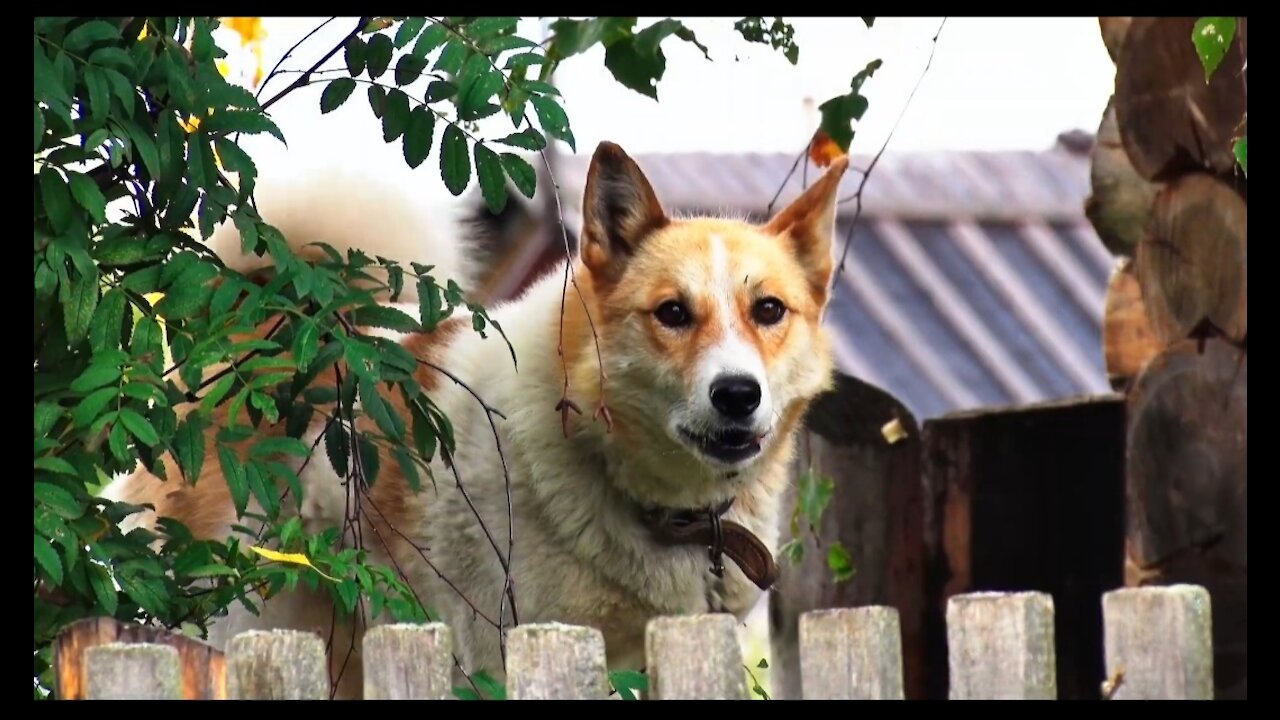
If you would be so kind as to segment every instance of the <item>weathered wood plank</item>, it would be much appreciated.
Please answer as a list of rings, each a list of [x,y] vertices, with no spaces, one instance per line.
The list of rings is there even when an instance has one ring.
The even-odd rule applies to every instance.
[[[362,652],[364,691],[364,699],[379,700],[436,700],[452,699],[452,638],[449,628],[440,622],[425,625],[395,624],[378,626],[371,629],[364,635]]]
[[[1188,585],[1174,585],[1163,587],[1127,588],[1107,593],[1103,598],[1107,673],[1116,687],[1112,699],[1212,700],[1214,695],[1211,598],[1203,587]]]
[[[897,609],[901,628],[905,698],[927,698],[924,633],[924,590],[923,495],[920,477],[920,427],[905,405],[883,390],[848,375],[839,374],[834,389],[818,398],[808,413],[792,467],[793,482],[785,501],[782,516],[785,523],[795,510],[797,480],[810,469],[833,479],[835,492],[813,536],[802,524],[803,558],[799,563],[780,558],[781,576],[770,595],[771,690],[774,698],[795,699],[802,697],[799,630],[800,616],[809,611],[851,607],[884,606]],[[839,541],[854,560],[855,572],[851,579],[838,581],[827,564],[826,549]],[[886,434],[886,427],[895,421],[902,434]]]
[[[890,607],[865,607],[861,608],[807,612],[800,619],[800,660],[804,699],[904,699],[902,642],[898,611]]]
[[[973,593],[953,597],[948,601],[947,616],[951,699],[1010,699],[1057,700],[1054,618],[1053,599],[1045,593],[1027,592],[1023,593]]]
[[[510,699],[602,699],[608,696],[609,688],[606,666],[604,637],[598,629],[550,623],[524,625],[514,628],[509,634],[507,656],[507,694]]]
[[[235,636],[228,645],[227,657],[228,690],[230,699],[260,699],[285,700],[328,699],[330,687],[324,641],[314,633],[283,630],[268,631],[248,631]]]
[[[703,614],[679,617],[660,617],[649,622],[646,634],[646,654],[652,698],[660,700],[699,699],[744,699],[748,698],[742,653],[737,635],[735,618],[728,614]]]
[[[151,643],[113,643],[88,648],[85,652],[85,700],[182,700],[182,686],[179,652],[171,646]]]
[[[922,456],[924,465],[927,628],[929,668],[945,668],[947,653],[946,600],[956,594],[985,591],[1037,591],[1050,594],[1054,601],[1057,642],[1057,688],[1061,699],[1098,699],[1103,666],[1101,594],[1123,585],[1125,418],[1124,397],[1105,395],[1018,407],[956,413],[925,422]],[[944,698],[948,696],[944,671],[940,689],[931,683],[929,697]]]
[[[180,654],[182,699],[193,700],[226,699],[225,657],[222,652],[208,644],[160,627],[121,623],[109,617],[94,617],[76,621],[63,629],[54,645],[55,693],[57,698],[67,700],[85,699],[85,654],[88,649],[112,643],[151,643],[170,645]]]

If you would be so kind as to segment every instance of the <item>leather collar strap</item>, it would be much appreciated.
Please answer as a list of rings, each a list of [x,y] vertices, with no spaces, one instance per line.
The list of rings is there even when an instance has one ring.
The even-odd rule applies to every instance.
[[[733,521],[722,519],[733,502],[732,498],[717,507],[695,510],[663,508],[655,508],[641,512],[644,522],[658,542],[667,546],[702,545],[708,548],[714,574],[723,577],[723,555],[728,555],[751,581],[762,590],[768,590],[778,579],[779,567],[767,547],[745,527]]]

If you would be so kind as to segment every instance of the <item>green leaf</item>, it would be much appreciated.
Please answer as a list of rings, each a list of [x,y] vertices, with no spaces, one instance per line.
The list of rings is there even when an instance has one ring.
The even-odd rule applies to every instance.
[[[320,101],[321,114],[326,114],[340,107],[352,94],[356,86],[356,81],[350,78],[339,78],[329,82],[322,93]]]
[[[329,423],[325,431],[324,443],[330,464],[340,477],[346,477],[349,472],[349,460],[350,442],[344,423],[337,421]]]
[[[522,158],[512,153],[501,153],[501,163],[506,172],[518,189],[528,198],[532,199],[535,193],[537,176],[535,170]]]
[[[426,58],[428,54],[446,41],[450,35],[448,28],[442,24],[433,22],[419,37],[412,50],[411,54],[419,58]]]
[[[789,559],[792,563],[797,565],[803,561],[804,555],[804,546],[801,541],[793,539],[784,544],[780,549],[780,553]]]
[[[1194,23],[1192,40],[1205,72],[1205,79],[1207,84],[1220,65],[1230,47],[1236,32],[1236,19],[1232,17],[1201,17]]]
[[[470,161],[466,139],[461,129],[456,125],[450,123],[443,135],[440,157],[440,167],[443,180],[447,188],[453,195],[458,196],[466,189],[470,179]]]
[[[515,133],[509,135],[496,141],[500,143],[533,151],[540,151],[546,147],[546,140],[543,134],[537,130],[530,127]]]
[[[120,73],[130,76],[135,75],[139,69],[131,55],[123,49],[113,46],[107,46],[95,50],[89,57],[90,64],[104,68],[109,67]]]
[[[408,96],[402,91],[397,89],[388,92],[382,118],[384,142],[390,143],[400,137],[407,127],[410,114]]]
[[[408,124],[404,132],[403,151],[406,162],[410,168],[418,168],[429,155],[433,141],[435,115],[427,107],[419,106],[413,109],[409,116]]]
[[[835,541],[828,547],[827,562],[828,566],[833,572],[835,581],[838,583],[847,581],[853,577],[855,572],[851,557],[848,552],[839,541]]]
[[[864,23],[869,30],[874,24],[876,18],[874,17],[863,16],[861,19]]]
[[[118,608],[118,595],[107,569],[99,564],[91,563],[88,567],[89,580],[95,597],[104,612],[109,616],[114,616]]]
[[[585,51],[601,41],[607,46],[623,38],[630,36],[638,18],[632,17],[599,17],[588,20],[580,20],[560,19],[550,25],[554,35],[548,54],[558,60],[567,58]]]
[[[149,421],[136,411],[128,407],[123,407],[119,412],[119,420],[132,435],[147,446],[155,446],[159,441],[159,437],[154,427]]]
[[[34,433],[37,438],[47,435],[52,429],[57,420],[63,416],[65,410],[55,403],[46,401],[36,402],[34,413]]]
[[[192,413],[185,417],[179,425],[173,437],[173,447],[175,458],[188,482],[194,484],[201,473],[205,454],[205,434],[208,424],[200,414]]]
[[[85,393],[108,384],[113,383],[121,377],[121,369],[113,363],[95,363],[88,366],[69,386],[72,391],[78,393]]]
[[[101,224],[106,222],[105,210],[106,206],[106,200],[96,183],[86,175],[78,172],[69,172],[68,175],[71,194],[80,205],[89,212],[95,223]]]
[[[397,440],[402,439],[404,432],[403,420],[396,415],[377,391],[376,383],[370,379],[362,378],[359,383],[360,399],[364,412],[373,419],[379,428],[387,435]]]
[[[60,288],[65,291],[61,296],[67,338],[73,345],[86,338],[99,298],[99,284],[95,267],[91,276],[79,276],[69,287],[65,284]]]
[[[76,500],[72,494],[60,486],[47,482],[35,481],[34,486],[34,498],[37,503],[46,507],[55,514],[67,520],[75,520],[84,514],[85,508]]]
[[[79,428],[87,427],[97,420],[103,411],[107,408],[109,404],[119,396],[119,389],[113,386],[98,389],[81,400],[72,411],[72,419],[75,426]]]
[[[505,208],[507,201],[506,179],[503,167],[503,162],[498,155],[481,143],[477,143],[475,147],[475,162],[476,174],[486,205],[493,214],[498,214]]]
[[[54,550],[49,540],[34,534],[34,556],[36,561],[54,583],[56,585],[61,585],[63,578],[63,569],[61,559]]]
[[[820,127],[843,151],[847,152],[854,136],[852,122],[861,119],[870,104],[860,92],[861,86],[882,66],[882,61],[878,59],[872,61],[851,80],[851,93],[833,98],[818,106],[822,117]]]
[[[433,80],[428,86],[424,96],[424,101],[429,104],[444,100],[454,96],[458,91],[458,87],[454,83],[443,80]]]
[[[365,482],[370,486],[374,484],[379,474],[380,468],[379,449],[378,445],[365,435],[361,434],[357,439],[360,456],[360,465]]]
[[[576,147],[573,135],[570,130],[568,118],[563,109],[554,99],[546,96],[535,96],[531,101],[544,131],[551,136],[566,142],[576,153]]]
[[[394,50],[392,40],[385,35],[378,34],[371,36],[368,42],[368,49],[366,57],[366,69],[370,78],[375,80],[385,73],[390,63]]]
[[[66,184],[61,175],[49,165],[43,165],[39,173],[39,181],[41,192],[41,198],[45,211],[54,230],[60,233],[65,232],[70,225],[72,206],[71,197]]]
[[[162,169],[160,164],[158,150],[153,135],[149,132],[141,129],[136,122],[130,122],[125,125],[126,132],[137,154],[141,158],[143,165],[152,178],[162,177]]]
[[[403,48],[421,32],[426,23],[426,17],[408,17],[399,24],[394,40],[394,44],[397,49]]]
[[[36,152],[40,149],[45,131],[45,125],[43,113],[39,105],[35,103],[34,122],[34,128],[35,148]]]
[[[504,686],[485,671],[481,670],[472,674],[472,680],[478,688],[492,699],[497,700],[504,700],[506,696]]]
[[[370,107],[375,117],[381,119],[383,114],[386,102],[386,92],[380,85],[370,85],[368,92],[368,98]]]
[[[246,511],[249,498],[249,490],[247,474],[245,468],[240,459],[233,449],[221,443],[218,447],[218,455],[221,469],[234,503],[238,517],[243,516]]]
[[[403,333],[420,332],[422,328],[419,322],[404,312],[393,307],[378,305],[370,305],[357,308],[353,313],[353,322],[358,326],[364,326],[384,328]]]
[[[364,72],[367,55],[367,45],[364,40],[358,37],[352,37],[347,43],[344,49],[344,56],[348,71],[352,77],[356,77]]]
[[[261,110],[225,110],[216,113],[203,121],[201,129],[207,132],[211,135],[219,132],[227,134],[232,133],[257,134],[265,132],[269,133],[285,144],[285,138],[273,120]]]
[[[89,333],[90,348],[96,353],[119,348],[121,341],[122,326],[127,305],[127,299],[123,290],[119,288],[113,288],[103,295],[94,314]]]
[[[34,469],[57,474],[64,474],[74,476],[78,474],[75,468],[68,462],[62,458],[51,456],[47,456],[34,459]]]
[[[834,480],[811,469],[801,475],[798,481],[798,503],[797,508],[810,527],[817,529],[820,525],[822,515],[834,494]]]
[[[757,664],[757,669],[768,669],[769,665],[766,658],[762,658]]]
[[[1247,136],[1241,138],[1234,143],[1233,150],[1235,156],[1247,178]]]
[[[304,458],[310,455],[310,449],[308,445],[297,438],[291,437],[269,437],[261,440],[254,446],[250,453],[252,457],[262,460],[266,460],[278,455],[291,455]]]
[[[239,577],[238,571],[231,567],[225,565],[215,564],[208,564],[191,569],[185,573],[188,577],[198,578],[213,577]]]
[[[415,402],[410,405],[412,421],[412,431],[416,449],[422,462],[431,462],[436,449],[436,433],[435,428],[426,413],[422,411],[419,404]]]
[[[394,79],[397,86],[404,86],[412,83],[418,79],[426,68],[427,62],[410,54],[405,54],[400,57],[395,68]]]
[[[647,675],[641,672],[626,670],[618,670],[607,673],[610,684],[618,693],[623,700],[638,700],[638,694],[649,691],[649,681]]]
[[[318,352],[319,347],[318,343],[319,329],[316,323],[312,320],[306,320],[295,336],[292,348],[292,353],[300,371],[306,371]]]
[[[625,86],[657,100],[656,83],[663,77],[666,67],[666,58],[661,48],[662,41],[673,34],[696,45],[706,53],[706,49],[680,21],[668,18],[653,24],[631,37],[616,41],[606,48],[605,65],[619,82]]]
[[[62,47],[71,53],[81,54],[92,45],[96,43],[117,40],[121,37],[116,27],[110,23],[100,20],[92,20],[75,28],[63,39]]]
[[[408,451],[402,446],[394,446],[392,452],[410,488],[414,492],[418,492],[421,488],[421,482],[417,467]]]
[[[106,118],[110,109],[110,92],[104,69],[91,65],[84,67],[84,80],[88,93],[90,116],[95,123],[100,123]]]
[[[450,39],[437,59],[433,69],[450,75],[457,74],[461,68],[467,56],[467,48],[461,40]]]

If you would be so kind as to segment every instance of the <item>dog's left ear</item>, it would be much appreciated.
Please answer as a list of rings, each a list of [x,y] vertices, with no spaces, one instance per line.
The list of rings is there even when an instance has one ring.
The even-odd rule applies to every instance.
[[[777,213],[764,227],[766,232],[785,237],[791,244],[793,251],[808,273],[811,285],[818,297],[825,297],[833,268],[831,249],[835,232],[837,199],[840,182],[849,164],[846,156],[833,161],[827,172],[786,208]]]
[[[650,184],[638,166],[617,144],[602,141],[594,153],[588,173],[585,189],[581,257],[594,275],[608,282],[615,282],[620,276],[627,262],[647,236],[667,225],[669,221]]]

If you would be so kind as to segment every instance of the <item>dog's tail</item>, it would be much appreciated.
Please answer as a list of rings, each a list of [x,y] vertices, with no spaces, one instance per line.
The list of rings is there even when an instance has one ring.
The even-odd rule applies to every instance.
[[[477,276],[467,245],[472,230],[464,216],[465,206],[460,200],[416,192],[374,175],[344,168],[298,174],[292,177],[261,178],[255,192],[256,205],[263,220],[280,230],[291,250],[300,257],[317,260],[326,256],[317,243],[326,243],[345,257],[348,250],[359,249],[371,258],[381,257],[399,262],[408,271],[411,262],[435,267],[430,273],[440,285],[453,278],[464,290],[470,290]],[[228,267],[250,276],[270,269],[273,263],[269,254],[261,256],[241,250],[241,235],[230,220],[217,229],[207,243]],[[400,300],[411,302],[417,300],[415,284],[406,281]]]

